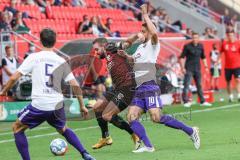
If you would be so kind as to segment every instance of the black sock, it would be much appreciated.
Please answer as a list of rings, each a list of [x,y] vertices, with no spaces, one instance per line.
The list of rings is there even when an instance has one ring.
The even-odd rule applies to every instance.
[[[102,133],[102,138],[105,138],[109,136],[108,126],[108,122],[103,119],[102,116],[102,112],[99,112],[95,113],[97,121]]]
[[[111,120],[110,123],[111,123],[115,126],[121,129],[126,131],[131,135],[134,133],[129,124],[123,119],[119,116],[118,115],[114,115]]]

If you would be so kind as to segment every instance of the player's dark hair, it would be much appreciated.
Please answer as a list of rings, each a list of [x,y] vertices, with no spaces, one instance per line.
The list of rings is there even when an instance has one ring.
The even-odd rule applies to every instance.
[[[9,45],[8,44],[5,48],[5,50],[7,50],[13,47]]]
[[[193,31],[192,36],[198,35],[199,37],[199,33],[195,32],[194,33]]]
[[[98,43],[103,44],[108,42],[106,38],[97,38],[92,42],[93,44]]]
[[[53,30],[49,28],[46,28],[42,30],[40,34],[40,40],[43,46],[47,48],[51,48],[55,45],[56,41],[56,32]]]
[[[142,26],[146,28],[147,28],[147,23],[143,23]]]
[[[142,27],[146,27],[144,28],[148,29],[147,23],[143,23],[142,26]],[[152,22],[155,27],[157,27],[155,23],[153,22]]]
[[[235,33],[233,29],[227,29],[226,32],[226,34],[233,33]]]

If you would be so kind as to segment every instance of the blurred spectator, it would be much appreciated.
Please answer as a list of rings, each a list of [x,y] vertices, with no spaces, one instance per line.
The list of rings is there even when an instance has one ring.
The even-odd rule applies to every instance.
[[[16,8],[16,5],[20,3],[21,2],[19,2],[16,0],[11,0],[10,6],[6,6],[4,9],[4,11],[8,11],[12,13],[13,16],[17,16],[16,15],[18,11]],[[33,18],[31,17],[26,13],[28,12],[23,12],[23,18]]]
[[[6,46],[5,49],[6,55],[7,56],[2,59],[2,79],[3,87],[5,86],[10,77],[17,69],[17,60],[16,60],[14,52],[12,46]]]
[[[121,37],[121,36],[119,31],[111,32],[111,27],[113,23],[113,19],[111,18],[107,18],[106,24],[103,26],[105,26],[105,30],[104,33],[107,33],[109,36],[114,37]]]
[[[208,0],[196,0],[196,4],[197,3],[201,6],[207,8],[208,8]]]
[[[86,7],[86,3],[85,0],[72,0],[72,5],[75,6],[79,6]]]
[[[80,23],[77,33],[79,33],[79,34],[84,32],[88,30],[89,30],[90,26],[90,21],[88,15],[83,15],[83,22]]]
[[[62,4],[65,6],[79,6],[86,7],[86,3],[85,0],[62,0]]]
[[[218,88],[219,82],[219,78],[221,75],[221,67],[222,69],[221,62],[221,56],[216,43],[214,43],[212,47],[212,50],[210,54],[211,60],[211,66],[210,70],[211,74],[211,89],[214,90],[218,91],[220,89]]]
[[[26,5],[35,5],[35,4],[34,0],[21,0],[21,4],[22,3]]]
[[[224,13],[222,21],[224,24],[229,25],[231,24],[231,18],[229,14],[229,10],[226,8],[224,11]]]
[[[67,6],[72,6],[72,0],[62,0],[62,5]]]
[[[30,30],[26,25],[24,21],[23,22],[22,12],[18,11],[16,14],[16,15],[12,21],[11,23],[12,25],[13,30],[20,33],[24,31],[28,32]]]
[[[191,28],[187,28],[186,31],[185,38],[188,39],[192,39],[192,36],[193,32]]]
[[[56,0],[35,0],[40,7],[45,8],[49,5],[54,5],[55,1]]]
[[[0,32],[8,32],[12,30],[11,24],[12,18],[12,13],[7,11],[3,12],[1,15],[0,28]],[[2,36],[3,41],[9,41],[10,39],[10,37],[9,33],[4,33],[3,38]]]
[[[182,25],[181,21],[177,21],[173,22],[172,21],[168,14],[167,14],[166,10],[159,8],[157,9],[153,9],[150,16],[152,21],[153,21],[157,28],[159,32],[177,32],[181,30],[182,30]],[[169,24],[172,27],[168,27]]]
[[[26,59],[30,54],[34,53],[36,49],[34,45],[34,43],[32,40],[31,43],[28,43],[28,52],[25,54],[24,59]]]
[[[96,36],[103,36],[103,33],[101,31],[102,27],[100,23],[99,22],[99,18],[97,16],[93,16],[91,19],[91,22],[90,22],[88,30],[81,32],[87,34],[92,34]]]
[[[105,34],[109,34],[107,35],[112,36],[112,33],[110,29],[111,25],[113,22],[114,21],[110,18],[107,18],[107,20],[106,24],[103,23],[100,17],[98,17],[98,22],[100,31]]]
[[[6,6],[4,9],[4,11],[8,11],[12,13],[14,16],[17,12],[16,5],[17,5],[17,1],[15,0],[11,0],[10,6]]]
[[[55,2],[55,0],[36,0],[36,1],[40,8],[41,12],[45,13],[48,19],[49,17],[50,19],[53,18],[53,13],[51,8],[52,4],[53,6],[55,3],[56,6],[59,2],[60,5],[60,1],[57,0],[56,3]]]
[[[203,39],[214,39],[215,37],[213,33],[213,29],[209,27],[207,27],[206,26],[205,31],[203,34]]]

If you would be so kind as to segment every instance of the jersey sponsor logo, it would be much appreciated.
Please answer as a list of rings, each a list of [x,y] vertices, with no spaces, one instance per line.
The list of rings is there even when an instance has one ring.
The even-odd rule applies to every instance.
[[[141,57],[141,53],[137,53],[134,57],[134,59],[137,59]]]
[[[237,46],[232,46],[231,49],[231,51],[235,52],[237,50],[236,47]]]
[[[228,44],[225,46],[225,50],[229,50],[229,45]]]

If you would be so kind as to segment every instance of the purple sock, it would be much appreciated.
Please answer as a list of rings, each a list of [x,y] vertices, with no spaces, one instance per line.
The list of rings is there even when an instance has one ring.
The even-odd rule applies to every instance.
[[[19,153],[20,153],[23,160],[30,160],[30,157],[28,149],[28,142],[26,137],[24,133],[25,132],[19,132],[14,134],[15,140],[16,145]]]
[[[83,155],[83,153],[86,153],[86,151],[82,144],[81,143],[79,139],[76,135],[71,129],[67,128],[65,132],[62,134],[66,139],[68,142],[69,143]]]
[[[191,134],[192,136],[193,131],[194,130],[190,127],[179,121],[168,115],[163,115],[160,120],[160,123],[172,128],[179,129],[183,131],[190,136]]]
[[[131,128],[138,137],[142,140],[145,145],[145,146],[149,147],[153,147],[146,133],[145,129],[141,123],[139,121],[135,120],[136,121],[132,121],[130,124]]]

